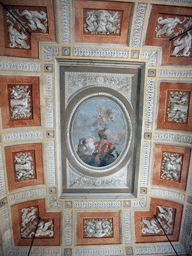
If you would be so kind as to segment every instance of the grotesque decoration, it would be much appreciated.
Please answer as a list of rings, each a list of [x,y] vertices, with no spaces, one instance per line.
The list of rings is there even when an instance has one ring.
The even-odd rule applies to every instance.
[[[157,20],[157,25],[155,30],[157,33],[156,32],[156,37],[161,37],[161,35],[170,36],[174,33],[174,29],[178,24],[182,24],[186,19],[185,17],[182,22],[179,18],[175,17],[176,18],[167,18],[163,19],[163,17],[159,17]]]
[[[109,34],[114,33],[118,34],[119,33],[120,25],[119,13],[114,11],[109,11],[103,10],[93,11],[95,10],[88,12],[86,12],[85,17],[84,31],[88,33],[88,32],[92,34]]]
[[[52,220],[44,221],[42,220],[38,223],[38,208],[36,207],[30,207],[28,208],[23,208],[21,211],[22,214],[21,219],[21,227],[22,225],[21,232],[21,237],[24,238],[32,238],[34,235],[34,233],[36,238],[37,237],[43,237],[47,236],[52,237],[54,236],[53,227],[53,222]],[[39,225],[38,226],[35,234],[35,231],[37,224]]]
[[[43,11],[40,12],[36,11],[31,11],[25,10],[20,13],[18,9],[10,9],[10,12],[20,21],[22,25],[30,30],[35,31],[39,28],[44,33],[48,32],[47,31],[47,14]],[[15,48],[30,49],[30,45],[27,44],[28,37],[25,30],[24,29],[8,11],[6,14],[6,22],[11,24],[10,25],[7,29],[9,37],[9,47],[11,48]],[[24,19],[21,18],[23,17]]]
[[[164,35],[165,36],[170,38],[171,37],[173,38],[172,43],[172,48],[171,55],[177,57],[189,57],[191,53],[190,51],[191,45],[191,41],[192,37],[190,31],[188,31],[192,24],[192,17],[173,17],[175,18],[167,17],[168,18],[159,17],[157,20],[157,25],[155,29],[156,33],[156,37],[160,37]],[[186,32],[186,33],[183,32],[187,31]]]
[[[31,46],[27,45],[26,40],[27,40],[27,36],[23,31],[19,32],[15,27],[14,29],[13,23],[8,27],[9,41],[10,41],[9,46],[11,48],[18,48],[29,49],[30,47]]]
[[[88,237],[107,237],[111,236],[113,232],[112,229],[112,219],[91,219],[89,220],[85,220],[84,223],[84,230],[87,238]]]
[[[47,29],[47,14],[43,11],[40,12],[40,13],[36,11],[30,11],[26,10],[21,13],[21,14],[18,12],[20,15],[21,16],[23,16],[29,23],[28,25],[30,29],[34,31],[38,28],[44,33],[46,33]],[[43,23],[40,22],[43,21]]]
[[[159,222],[160,222],[166,233],[167,234],[171,234],[173,230],[173,208],[164,206],[157,206],[158,213],[157,216]],[[149,220],[145,218],[142,218],[141,227],[142,227],[141,230],[142,234],[156,234],[160,233],[163,234],[163,232],[156,219],[154,218],[149,219]]]
[[[10,88],[9,87],[10,93],[10,103],[12,119],[14,117],[15,119],[24,118],[31,116],[31,106],[29,102],[30,102],[30,93],[29,86],[23,86],[17,85],[17,86]]]
[[[169,121],[173,121],[177,123],[186,123],[187,119],[188,105],[188,94],[184,92],[170,92],[170,94],[168,98],[168,104],[167,113],[168,119]]]
[[[172,154],[165,152],[163,154],[162,170],[161,179],[174,181],[178,181],[181,169],[182,163],[182,155],[181,157],[178,153]]]
[[[30,153],[18,153],[14,158],[14,162],[16,174],[16,179],[20,181],[23,180],[27,180],[31,178],[34,178],[34,172],[32,164],[33,164],[33,160]]]
[[[190,55],[191,41],[192,37],[190,32],[188,30],[187,34],[184,34],[186,35],[173,41],[173,44],[175,48],[174,49],[171,53],[171,55],[173,55],[177,57],[182,56],[186,57]],[[179,52],[182,51],[182,53]]]

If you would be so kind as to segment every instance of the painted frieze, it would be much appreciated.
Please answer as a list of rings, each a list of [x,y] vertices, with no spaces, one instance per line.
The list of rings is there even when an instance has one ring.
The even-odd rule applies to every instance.
[[[132,3],[126,3],[118,2],[120,3],[111,2],[107,3],[103,1],[92,1],[88,3],[87,1],[76,1],[75,6],[75,42],[99,43],[122,44],[127,44],[127,39],[131,9]]]
[[[55,41],[55,35],[53,5],[53,1],[45,1],[43,5],[38,1],[29,1],[23,0],[18,3],[14,5],[13,2],[10,0],[4,2],[0,9],[1,15],[1,26],[2,36],[0,42],[0,51],[1,55],[20,57],[38,58],[38,41]]]
[[[192,14],[192,9],[183,7],[169,6],[153,5],[150,16],[148,26],[146,38],[145,45],[154,46],[161,46],[163,51],[162,58],[162,64],[171,64],[175,65],[180,64],[190,64],[192,56],[191,46],[192,32],[191,33],[192,25],[192,19],[191,12]]]
[[[19,188],[36,185],[43,184],[43,172],[42,149],[42,144],[40,143],[35,143],[33,144],[24,144],[9,146],[5,147],[5,152],[6,166],[8,182],[9,191]]]
[[[192,113],[191,114],[192,109],[192,102],[190,98],[191,98],[192,86],[190,83],[180,83],[166,82],[162,82],[160,83],[159,106],[157,122],[157,128],[163,129],[184,130],[188,131],[192,131],[192,117],[191,119]]]
[[[149,212],[145,212],[141,211],[134,214],[135,220],[135,230],[136,242],[139,243],[145,242],[149,243],[154,242],[159,242],[168,241],[164,234],[161,227],[161,225],[169,237],[171,241],[178,241],[180,229],[182,213],[183,206],[181,204],[175,203],[168,201],[157,199],[152,198],[151,200]]]
[[[45,201],[42,199],[40,200],[31,201],[15,205],[11,207],[12,222],[14,242],[15,246],[26,246],[31,244],[31,240],[35,235],[35,239],[33,245],[36,246],[40,245],[42,246],[59,245],[60,243],[59,239],[60,233],[59,235],[60,219],[60,212],[46,212],[45,205]]]
[[[155,185],[165,186],[180,189],[185,191],[186,185],[189,166],[190,154],[190,148],[179,147],[175,146],[162,145],[157,144],[155,147],[154,163],[153,170],[153,175],[152,184]]]
[[[119,232],[120,228],[119,217],[119,212],[77,212],[76,217],[77,215],[76,224],[77,222],[76,239],[76,245],[107,244],[116,244],[120,243],[120,236]]]
[[[23,127],[26,126],[40,126],[41,122],[40,117],[40,98],[39,81],[39,77],[9,76],[1,76],[0,89],[0,94],[2,114],[2,122],[3,128]]]

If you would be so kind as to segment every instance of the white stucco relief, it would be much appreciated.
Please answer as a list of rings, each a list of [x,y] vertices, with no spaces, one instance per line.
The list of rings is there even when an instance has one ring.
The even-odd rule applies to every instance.
[[[166,232],[167,234],[171,234],[173,229],[173,208],[164,206],[157,206],[157,208],[159,212],[157,215],[158,221],[159,221]],[[163,231],[162,230],[160,227],[156,219],[154,218],[149,219],[143,218],[142,219],[141,226],[142,226],[141,230],[142,234],[157,234]]]
[[[113,228],[112,226],[113,224],[112,219],[93,219],[89,220],[85,220],[84,225],[84,230],[87,238],[88,237],[107,237],[111,236],[113,232],[112,229]]]
[[[48,14],[43,11],[37,12],[39,11],[34,11],[24,10],[24,11],[20,13],[18,9],[10,9],[12,10],[8,10],[21,22],[21,24],[30,30],[35,31],[39,28],[43,33],[47,33],[47,25],[48,27],[47,20],[47,15]],[[6,17],[6,22],[10,24],[7,30],[9,38],[9,47],[11,48],[15,48],[30,49],[30,45],[27,43],[28,37],[27,33],[26,32],[23,28],[9,12],[7,12]],[[24,17],[27,22],[23,22],[20,17]]]
[[[166,17],[168,18],[159,17],[157,20],[157,24],[155,29],[156,35],[156,37],[161,37],[165,36],[166,37],[173,38],[172,43],[173,49],[171,52],[171,55],[177,57],[186,57],[190,56],[191,52],[190,53],[191,45],[191,40],[192,38],[191,31],[187,31],[192,24],[192,17]],[[181,34],[185,32],[186,30],[186,34]]]
[[[31,154],[30,152],[28,153],[18,153],[14,158],[14,163],[16,175],[16,179],[20,181],[23,180],[27,180],[31,178],[34,178],[34,174],[33,157],[32,159]]]
[[[40,220],[39,225],[38,222],[37,216],[38,208],[36,207],[30,207],[28,208],[23,208],[21,211],[22,214],[21,219],[21,227],[22,225],[21,232],[21,237],[24,238],[32,238],[34,235],[34,233],[36,237],[42,237],[47,236],[52,237],[54,236],[53,227],[53,222],[52,220],[48,220],[47,222]],[[38,224],[38,229],[37,227],[36,234],[34,232],[37,224]]]
[[[163,154],[162,168],[161,166],[162,171],[161,175],[161,179],[174,181],[178,181],[179,180],[179,176],[181,171],[182,163],[182,156],[176,153],[174,154],[172,154],[165,152]]]
[[[170,92],[170,94],[168,98],[168,104],[167,113],[168,119],[169,121],[173,121],[177,123],[186,123],[187,119],[188,106],[188,102],[189,98],[187,93],[183,92]]]
[[[120,31],[120,24],[119,13],[116,11],[98,10],[95,10],[87,12],[86,11],[85,16],[84,31],[88,33],[90,32],[92,34],[104,34],[119,33]]]
[[[29,103],[31,99],[30,95],[30,91],[29,86],[24,86],[16,85],[15,87],[11,88],[9,88],[10,92],[10,104],[11,116],[15,118],[15,119],[24,118],[31,116],[31,104]]]

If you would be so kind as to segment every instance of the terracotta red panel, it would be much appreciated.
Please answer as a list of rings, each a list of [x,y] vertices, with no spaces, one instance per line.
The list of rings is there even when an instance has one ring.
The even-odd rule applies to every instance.
[[[41,124],[40,113],[40,98],[39,81],[39,77],[13,76],[1,76],[0,87],[0,102],[2,114],[2,122],[3,128],[25,127],[26,126],[40,126]],[[28,94],[29,93],[30,98],[29,102],[30,108],[30,115],[26,117],[19,116],[19,118],[16,114],[13,118],[11,112],[10,89],[15,87],[19,85],[27,89]]]
[[[113,244],[119,244],[120,242],[120,229],[119,225],[120,223],[119,216],[119,212],[77,212],[77,216],[76,243],[78,245],[86,245]],[[108,223],[111,223],[111,227],[110,232],[108,235],[105,234],[101,236],[100,234],[93,236],[88,236],[86,232],[85,231],[85,222],[90,220],[97,221],[97,220],[101,222],[107,220]],[[94,231],[98,233],[100,232],[99,228]]]
[[[37,235],[34,240],[33,246],[60,246],[60,217],[61,217],[59,212],[46,212],[45,205],[45,200],[43,199],[38,200],[30,201],[18,204],[11,207],[11,213],[13,233],[14,243],[15,246],[30,246],[33,238],[35,229],[37,225],[39,216],[41,218],[39,224],[40,226],[44,226],[44,230],[48,232],[42,234],[41,231],[37,229]],[[27,228],[30,230],[27,233]],[[33,228],[28,227],[30,226]],[[48,224],[51,223],[51,225]]]
[[[145,45],[150,46],[158,46],[162,47],[162,64],[177,65],[190,65],[192,61],[192,55],[190,52],[185,55],[187,56],[182,56],[185,50],[187,53],[187,48],[181,47],[182,43],[181,42],[182,40],[186,40],[190,41],[191,34],[189,35],[187,33],[180,35],[184,32],[191,28],[191,24],[186,25],[192,15],[192,8],[188,8],[179,6],[171,6],[157,5],[153,5],[151,11],[148,24],[147,32],[146,36]],[[178,53],[173,55],[172,53],[177,43],[176,40],[179,41],[178,46],[182,48]],[[159,28],[157,29],[157,21],[159,18],[164,20],[163,22],[170,25],[165,26],[159,25]],[[175,20],[175,24],[171,24],[171,22],[166,23],[165,18],[175,19],[179,19],[181,21],[177,23],[177,20]],[[157,35],[157,30],[161,29],[164,29]],[[177,33],[179,33],[177,37],[173,39]],[[184,18],[189,18],[187,19],[184,22]],[[164,34],[160,34],[165,30]],[[169,31],[166,29],[169,28]]]
[[[160,84],[159,101],[158,116],[157,121],[157,128],[164,129],[179,130],[192,131],[192,84],[188,83],[181,83],[165,82],[161,82]],[[180,112],[180,114],[177,110],[179,105],[178,105],[177,101],[175,105],[172,102],[171,112],[175,114],[175,117],[177,121],[173,120],[170,120],[167,113],[171,111],[169,111],[169,106],[170,102],[169,97],[171,97],[171,92],[175,95],[178,93],[184,94],[188,97],[185,105],[181,96],[181,103],[179,103],[181,107],[181,108],[185,107],[184,112],[186,111],[186,118],[182,121],[183,114],[182,113],[182,108]]]
[[[162,220],[165,226],[168,227],[168,220],[171,215],[169,217],[167,213],[167,211],[164,216],[165,218],[161,218],[159,217],[164,215],[161,212],[165,211],[165,207],[172,208],[172,218],[173,221],[171,222],[172,230],[169,231],[171,232],[167,232],[169,235],[169,239],[172,241],[178,241],[179,239],[180,230],[181,222],[183,207],[182,205],[177,203],[163,200],[157,199],[152,198],[151,201],[150,206],[150,210],[147,212],[143,211],[139,211],[134,213],[135,223],[135,230],[136,242],[139,243],[144,243],[163,242],[167,242],[167,239],[162,230],[161,231],[157,231],[153,233],[144,232],[144,230],[142,234],[142,225],[143,219],[147,220],[149,225],[145,225],[146,231],[148,227],[149,229],[152,222],[156,224],[156,230],[161,228],[160,227],[160,226],[157,222],[154,216],[155,214],[158,218],[158,219]],[[158,210],[158,206],[160,206],[161,211]],[[165,221],[166,216],[167,218]]]
[[[39,185],[44,183],[43,172],[42,148],[42,143],[34,143],[32,144],[26,144],[9,146],[5,147],[5,153],[6,167],[8,183],[8,187],[9,191],[16,189],[30,186]],[[19,153],[26,154],[30,154],[30,155],[32,159],[31,164],[33,168],[33,175],[32,175],[27,179],[23,178],[19,179],[16,178],[16,173],[14,161],[15,161],[15,156],[17,157]]]
[[[75,4],[75,42],[99,43],[122,44],[127,44],[128,33],[129,23],[131,12],[132,3],[115,2],[93,1],[76,1]],[[116,32],[118,33],[99,33],[95,34],[91,33],[88,29],[89,32],[85,32],[84,26],[85,22],[85,14],[86,12],[95,11],[99,11],[102,10],[109,12],[118,12],[120,22],[120,26],[118,30]]]
[[[39,58],[39,41],[55,41],[55,32],[54,9],[53,0],[19,0],[21,1],[13,0],[3,0],[2,2],[19,20],[28,30],[31,34],[30,36],[18,23],[13,20],[11,16],[7,16],[7,11],[0,5],[0,35],[1,33],[0,42],[0,55],[18,57],[35,58]],[[32,17],[30,23],[28,22],[24,13],[25,11],[29,11],[33,12],[37,11],[39,13],[39,17],[41,17],[41,12],[43,12],[47,15],[45,19],[42,15],[42,19],[39,19],[39,23],[45,24],[46,28],[40,25],[34,24]],[[15,41],[12,37],[12,43],[9,37],[12,34],[14,38],[15,28],[20,38],[15,44]],[[29,18],[31,14],[27,14]],[[7,33],[9,29],[11,33]],[[24,43],[20,43],[22,39]],[[23,40],[26,37],[28,39]],[[36,29],[33,28],[36,26]]]
[[[184,190],[186,189],[187,178],[189,165],[190,155],[190,149],[188,148],[174,146],[162,145],[155,145],[155,155],[154,159],[153,176],[152,184],[154,185],[158,185],[168,187]],[[182,158],[180,166],[180,170],[179,172],[178,179],[169,179],[167,180],[162,178],[162,168],[163,162],[162,164],[163,158],[163,153],[167,153],[171,156],[177,153],[178,157]],[[171,166],[170,165],[170,169],[175,167]]]

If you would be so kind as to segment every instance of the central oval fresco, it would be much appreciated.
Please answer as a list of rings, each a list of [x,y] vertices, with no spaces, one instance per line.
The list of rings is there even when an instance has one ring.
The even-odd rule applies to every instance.
[[[126,124],[124,115],[122,111],[119,106],[112,101],[107,98],[95,98],[89,100],[85,103],[78,109],[73,120],[72,137],[72,141],[73,149],[76,153],[79,158],[86,164],[92,167],[104,167],[109,165],[119,159],[123,151],[128,134],[128,128]]]

